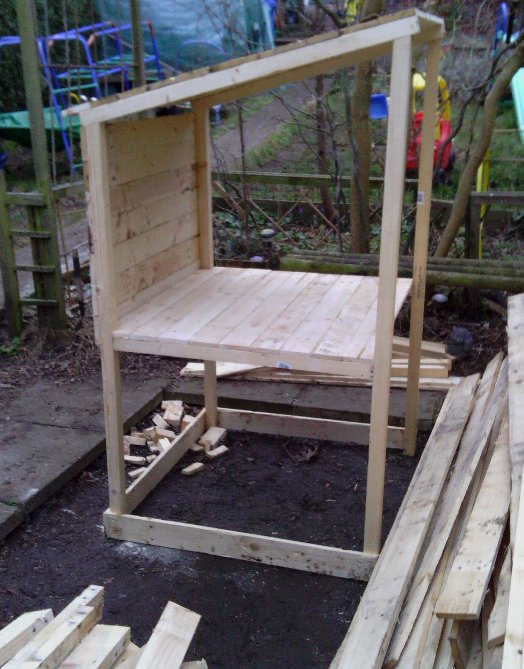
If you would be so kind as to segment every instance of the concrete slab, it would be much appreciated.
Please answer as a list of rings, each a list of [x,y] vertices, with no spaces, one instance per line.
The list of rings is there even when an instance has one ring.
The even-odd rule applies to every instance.
[[[101,384],[100,380],[90,383],[75,383],[69,387],[39,380],[7,405],[0,422],[0,539],[23,520],[25,516],[41,504],[103,452],[105,447],[103,406]],[[123,379],[125,430],[135,424],[152,410],[161,400],[167,379],[161,378],[144,379]]]
[[[0,502],[0,541],[23,521],[24,516],[16,506],[4,504]]]

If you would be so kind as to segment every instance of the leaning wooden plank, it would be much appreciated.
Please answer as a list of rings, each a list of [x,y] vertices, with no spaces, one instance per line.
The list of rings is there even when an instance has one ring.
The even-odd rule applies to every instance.
[[[510,499],[510,468],[508,444],[509,440],[509,427],[507,419],[503,425],[481,487],[474,505],[460,546],[435,608],[436,614],[440,617],[467,620],[479,620],[482,607],[508,516]]]
[[[200,615],[172,602],[168,603],[146,646],[135,669],[174,669],[178,669],[182,663],[200,620]]]
[[[130,628],[121,626],[96,625],[91,631],[60,665],[58,669],[110,669],[122,654],[130,638]]]
[[[134,669],[139,659],[143,649],[140,648],[131,641],[125,648],[123,653],[112,666],[112,669]]]
[[[467,669],[468,662],[471,654],[478,629],[478,625],[472,621],[461,621],[455,620],[452,624],[449,638],[452,654],[455,664],[456,669]]]
[[[0,631],[0,667],[4,664],[16,654],[29,640],[52,620],[53,614],[51,609],[48,609],[25,613],[14,620]]]
[[[494,606],[489,618],[488,625],[488,647],[493,648],[504,643],[507,623],[511,574],[511,552],[508,548],[506,552],[499,576],[498,581]]]
[[[129,515],[119,515],[105,512],[104,519],[106,534],[111,538],[191,551],[257,562],[345,578],[367,581],[376,563],[376,556],[355,551],[271,537],[183,523]]]
[[[477,375],[464,379],[448,393],[401,507],[345,639],[331,665],[331,669],[358,667],[362,669],[381,667],[404,598],[410,583],[424,538],[472,407],[478,380]]]
[[[432,669],[454,669],[454,663],[451,651],[451,646],[449,642],[449,637],[451,630],[452,622],[451,620],[443,621],[443,628],[441,634],[437,653],[433,665],[428,665],[428,668],[432,666]]]
[[[510,441],[510,454],[512,470],[512,482],[510,524],[511,545],[514,549],[521,493],[522,479],[522,473],[524,462],[524,421],[522,417],[522,407],[524,407],[524,293],[514,296],[508,299],[508,354],[509,366],[508,370],[509,390],[509,419]]]
[[[508,299],[508,302],[509,408],[510,454],[512,469],[512,486],[510,516],[510,535],[513,552],[513,565],[510,588],[507,625],[503,657],[503,669],[511,669],[522,666],[522,658],[524,651],[524,608],[521,604],[524,600],[524,494],[522,494],[522,479],[524,456],[524,421],[522,417],[522,408],[524,404],[524,293]]]
[[[38,633],[5,665],[3,669],[47,669],[58,666],[79,642],[94,626],[101,618],[102,613],[104,589],[99,586],[91,585]]]
[[[191,446],[200,436],[204,432],[205,426],[205,410],[201,410],[197,416],[194,422],[186,426],[180,434],[167,450],[162,452],[146,470],[126,491],[127,508],[130,512],[140,503],[169,472],[172,468],[183,456]]]
[[[472,481],[475,477],[491,431],[491,426],[495,420],[499,401],[492,401],[493,385],[497,382],[500,387],[496,389],[497,399],[504,389],[506,376],[499,374],[502,356],[500,353],[488,365],[477,390],[471,417],[462,438],[455,465],[442,497],[432,533],[404,603],[389,649],[389,658],[398,659],[413,627],[434,574]],[[482,422],[487,415],[487,423]]]

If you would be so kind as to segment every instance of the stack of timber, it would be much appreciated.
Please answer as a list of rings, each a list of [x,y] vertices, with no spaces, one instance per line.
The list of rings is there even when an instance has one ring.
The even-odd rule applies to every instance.
[[[399,513],[381,554],[348,632],[330,668],[382,669],[522,669],[524,653],[524,496],[521,491],[524,456],[524,298],[523,294],[509,299],[509,351],[507,360],[500,353],[491,361],[480,380],[477,376],[466,377],[449,392]]]
[[[355,379],[347,376],[314,372],[307,372],[291,369],[287,367],[277,368],[260,367],[244,364],[218,362],[217,367],[217,377],[222,378],[228,377],[262,381],[329,384],[336,385],[371,385],[371,382]],[[422,345],[420,375],[420,388],[431,390],[446,390],[458,383],[459,379],[449,375],[455,358],[446,352],[446,346],[440,343],[423,341]],[[405,387],[407,382],[409,339],[401,337],[394,337],[393,346],[393,356],[391,372],[391,386],[396,387]],[[181,375],[187,377],[200,377],[204,375],[204,363],[190,362],[181,370]]]
[[[99,624],[102,617],[104,588],[92,584],[55,617],[51,609],[29,612],[21,615],[0,631],[0,666],[4,669],[198,669],[207,669],[207,663],[203,660],[183,662],[200,620],[200,615],[169,601],[148,642],[141,649],[130,641],[130,627]]]

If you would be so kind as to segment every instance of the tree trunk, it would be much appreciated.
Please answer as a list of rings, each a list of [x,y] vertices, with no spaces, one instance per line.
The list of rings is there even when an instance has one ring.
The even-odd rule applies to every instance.
[[[369,252],[370,233],[369,222],[369,176],[371,157],[371,132],[369,111],[372,89],[372,61],[359,63],[355,71],[355,83],[351,101],[351,125],[353,156],[353,173],[351,195],[351,246],[353,252],[365,253]],[[383,8],[383,0],[365,0],[361,15],[362,21],[373,18],[381,13]]]
[[[329,174],[326,153],[327,142],[326,131],[326,116],[323,98],[324,96],[324,75],[316,77],[315,95],[316,97],[316,110],[315,114],[316,118],[317,152],[317,157],[318,169],[320,174]],[[323,211],[326,216],[329,220],[334,221],[336,217],[336,212],[333,203],[329,183],[321,184],[320,189]]]
[[[514,75],[524,64],[524,41],[520,41],[515,51],[508,60],[501,71],[487,96],[484,104],[482,121],[478,137],[472,147],[468,159],[460,177],[450,217],[435,252],[435,256],[440,257],[447,256],[455,238],[466,216],[471,189],[478,169],[481,164],[490,145],[498,108],[498,103],[508,88]]]

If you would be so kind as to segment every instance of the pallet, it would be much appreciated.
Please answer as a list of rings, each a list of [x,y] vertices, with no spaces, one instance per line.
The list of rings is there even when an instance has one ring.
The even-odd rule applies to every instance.
[[[186,654],[200,620],[199,615],[173,602],[168,602],[148,642],[141,649],[131,642],[130,627],[100,624],[103,611],[104,588],[92,584],[54,618],[50,609],[22,614],[0,631],[0,665],[5,669],[102,669],[194,669],[207,669],[207,663],[203,660],[192,662],[184,662]]]

